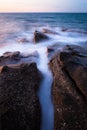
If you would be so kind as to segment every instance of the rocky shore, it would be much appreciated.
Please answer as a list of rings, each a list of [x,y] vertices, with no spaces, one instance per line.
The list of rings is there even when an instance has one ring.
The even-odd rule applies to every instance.
[[[37,52],[34,53],[30,55],[25,56],[23,55],[18,51],[16,52],[7,52],[0,56],[0,130],[40,130],[41,122],[41,108],[39,100],[37,94],[40,84],[42,77],[42,76],[38,69],[36,64],[36,60],[39,57]],[[53,74],[52,97],[54,108],[54,130],[87,130],[87,50],[80,46],[74,45],[67,45],[63,47],[62,51],[59,51],[58,48],[62,43],[56,43],[52,46],[48,47],[48,57],[50,57],[49,65],[51,70]],[[43,41],[49,40],[49,36],[45,34],[49,34],[60,35],[55,32],[45,29],[41,32],[35,31],[33,40],[34,44]],[[26,41],[25,39],[23,42]]]
[[[53,73],[53,86],[52,91],[54,107],[55,111],[54,109],[54,130],[87,130],[87,50],[82,48],[83,47],[71,45],[66,45],[62,51],[63,52],[57,52],[53,57],[50,62],[50,66]]]
[[[37,67],[35,62],[25,63],[20,64],[18,62],[20,58],[19,53],[15,52],[16,53],[7,53],[0,57],[0,130],[40,130],[41,118],[41,109],[38,97],[37,96],[37,90],[38,90],[41,79],[41,75],[37,68]],[[12,64],[12,61],[15,61],[16,64]],[[8,54],[10,55],[7,55]]]

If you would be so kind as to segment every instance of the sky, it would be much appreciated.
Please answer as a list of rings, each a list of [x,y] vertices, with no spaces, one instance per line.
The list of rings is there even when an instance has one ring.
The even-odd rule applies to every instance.
[[[87,12],[87,0],[0,0],[0,12]]]

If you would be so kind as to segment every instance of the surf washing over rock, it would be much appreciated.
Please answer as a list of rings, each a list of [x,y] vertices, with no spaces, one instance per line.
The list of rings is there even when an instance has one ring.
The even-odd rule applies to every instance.
[[[4,47],[2,47],[1,51],[4,52],[4,51],[9,52],[3,55],[5,56],[6,55],[8,56],[10,50],[10,48],[12,52],[14,52],[18,50],[20,53],[21,51],[20,55],[24,56],[25,58],[22,62],[21,60],[21,64],[23,62],[28,63],[29,61],[29,59],[25,57],[31,56],[29,55],[34,56],[34,54],[36,58],[34,60],[33,57],[31,59],[35,61],[39,70],[40,71],[42,75],[42,79],[39,90],[38,89],[38,94],[41,107],[41,130],[53,130],[54,126],[54,110],[53,105],[51,92],[52,90],[52,85],[53,79],[52,74],[49,68],[48,64],[49,62],[47,50],[47,46],[48,42],[45,42],[45,44],[41,43],[34,45],[24,44],[26,45],[22,44],[10,44],[10,46],[8,45]],[[44,45],[41,45],[42,44]]]
[[[38,43],[28,42],[24,41],[26,42],[21,41],[21,43],[14,41],[13,43],[9,43],[1,45],[0,51],[0,55],[3,55],[4,52],[15,52],[17,51],[21,53],[19,54],[23,57],[22,60],[19,61],[19,63],[24,63],[22,62],[28,63],[32,61],[36,62],[38,68],[42,74],[43,79],[42,79],[38,93],[40,103],[41,107],[41,130],[53,130],[54,128],[54,109],[52,97],[52,87],[53,77],[48,65],[49,61],[51,58],[56,52],[57,51],[62,51],[63,47],[66,45],[68,40],[68,44],[72,44],[76,45],[80,44],[76,41],[82,42],[86,41],[86,38],[81,37],[81,38],[68,37],[63,35],[60,35],[56,33],[55,34],[51,32],[51,34],[47,34],[47,35],[49,38],[48,40],[44,41],[43,40]],[[31,60],[30,58],[31,56]]]
[[[86,50],[80,53],[80,49],[82,51],[82,47],[87,47],[87,29],[85,29],[81,24],[81,29],[79,29],[78,25],[79,21],[77,20],[76,19],[76,14],[74,19],[73,30],[72,27],[72,22],[70,27],[69,19],[66,18],[64,23],[61,23],[63,17],[57,14],[37,14],[37,18],[36,18],[35,14],[5,14],[4,16],[0,15],[1,18],[2,16],[2,21],[0,18],[0,26],[1,30],[0,41],[0,72],[9,70],[8,67],[4,67],[4,71],[2,66],[10,66],[12,65],[11,71],[14,72],[13,66],[15,65],[19,65],[25,63],[32,64],[24,68],[28,68],[32,66],[33,66],[33,72],[37,70],[36,68],[39,68],[38,69],[42,75],[42,79],[37,93],[41,107],[41,124],[40,129],[43,130],[59,130],[63,128],[66,129],[75,129],[71,125],[71,123],[73,119],[73,125],[74,127],[74,121],[78,124],[77,119],[78,115],[82,115],[82,113],[77,115],[76,120],[76,122],[74,119],[72,114],[73,108],[76,116],[76,114],[78,109],[76,108],[80,108],[80,104],[79,102],[79,106],[74,106],[75,102],[77,104],[75,101],[81,100],[82,106],[84,105],[84,109],[85,107],[85,103],[84,103],[82,98],[84,94],[85,91],[82,90],[75,89],[74,86],[77,87],[75,83],[72,79],[73,77],[73,71],[71,66],[69,66],[69,65],[73,64],[75,65],[79,64],[79,60],[82,64],[82,65],[80,65],[82,73],[84,68],[84,67],[81,66],[83,65],[86,66]],[[69,62],[68,69],[66,68],[67,71],[64,72],[63,73],[64,67],[64,62],[67,67],[66,61],[68,64],[67,60],[67,58]],[[67,72],[68,70],[69,72],[72,78],[68,77],[67,76]],[[84,112],[82,108],[81,109],[83,113],[83,118],[86,119],[84,115],[86,110]],[[24,77],[22,70],[23,71],[23,67],[21,67],[20,71]],[[70,123],[70,124],[67,123],[72,116],[72,119]],[[85,65],[83,64],[82,57],[85,57],[84,60]],[[80,97],[78,93],[82,92],[82,97]],[[62,53],[66,47],[67,48],[65,53]],[[51,69],[50,71],[49,64],[51,64]],[[71,15],[67,17],[71,19]],[[82,118],[80,117],[79,116],[78,121]],[[35,128],[33,128],[29,130],[35,130]],[[59,26],[57,21],[60,21]],[[64,102],[65,103],[63,108],[62,106]],[[77,83],[79,83],[79,79],[78,78]],[[68,19],[68,24],[66,25],[67,21]],[[69,107],[68,108],[69,103],[71,106]],[[77,130],[77,125],[75,125],[76,128]],[[4,24],[6,26],[3,28]],[[35,38],[35,34],[36,36],[37,34],[36,39]],[[78,56],[82,56],[78,58],[77,59]],[[32,72],[31,69],[29,73]],[[36,75],[31,74],[34,76],[35,77]],[[70,97],[74,97],[74,100],[72,98]],[[33,103],[34,105],[34,99],[33,101],[32,105]],[[65,114],[63,119],[63,114]],[[72,105],[72,102],[74,102],[73,105]],[[37,21],[38,17],[39,21]],[[78,21],[77,25],[76,21]],[[79,48],[79,50],[77,49],[75,48]],[[34,64],[30,63],[34,62]],[[35,79],[35,83],[36,85],[36,81]],[[66,109],[67,107],[67,111],[66,113]],[[85,126],[83,123],[81,124]],[[64,17],[64,14],[60,14],[63,15]],[[69,58],[71,55],[70,60]],[[27,123],[25,124],[28,124],[28,120]],[[51,15],[51,17],[48,16]],[[73,63],[76,62],[76,64]],[[27,71],[25,74],[26,75]],[[66,86],[68,85],[69,87]],[[67,95],[70,94],[72,95]],[[69,100],[70,102],[67,101]],[[72,107],[72,112],[71,110]]]

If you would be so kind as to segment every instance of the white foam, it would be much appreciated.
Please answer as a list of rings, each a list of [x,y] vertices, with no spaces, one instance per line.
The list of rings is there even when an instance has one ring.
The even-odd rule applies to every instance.
[[[43,76],[43,80],[40,86],[40,89],[38,94],[39,96],[40,102],[42,109],[42,117],[41,130],[53,130],[54,124],[54,111],[52,102],[51,93],[51,88],[53,79],[52,78],[52,74],[50,70],[49,71],[48,62],[49,62],[47,54],[47,47],[53,45],[58,44],[60,48],[58,49],[62,49],[64,45],[69,44],[78,44],[79,42],[83,42],[87,41],[87,38],[85,37],[74,37],[68,36],[61,34],[63,35],[54,35],[50,34],[50,36],[48,33],[48,37],[49,35],[51,39],[45,42],[43,42],[36,44],[32,44],[32,42],[30,43],[25,43],[21,44],[16,42],[17,41],[10,41],[10,43],[1,45],[0,48],[0,56],[5,52],[9,52],[9,51],[11,52],[20,51],[22,54],[27,55],[32,53],[36,51],[37,51],[39,55],[39,59],[37,61],[37,65],[38,69],[42,72]],[[24,32],[24,36],[27,38],[29,34],[25,33]],[[32,37],[32,34],[31,35]],[[29,38],[30,40],[30,37]]]

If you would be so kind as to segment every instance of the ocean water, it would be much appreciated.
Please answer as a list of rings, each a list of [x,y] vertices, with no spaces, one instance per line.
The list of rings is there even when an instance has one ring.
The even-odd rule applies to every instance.
[[[83,38],[87,37],[87,14],[85,13],[0,13],[0,43],[10,43],[17,42],[17,39],[24,38],[26,38],[30,40],[31,41],[33,34],[35,30],[39,30],[39,31],[43,29],[43,28],[52,29],[52,30],[57,32],[62,35],[58,38],[61,42],[61,38],[67,41],[71,38],[73,40],[75,37],[80,39]],[[68,29],[68,31],[66,32],[61,31],[64,29]],[[62,37],[62,36],[66,36],[63,38]],[[82,41],[84,41],[83,39]],[[78,41],[79,43],[79,40]]]
[[[81,13],[34,13],[1,13],[0,16],[0,56],[5,52],[9,52],[20,51],[24,56],[28,55],[37,51],[39,58],[37,58],[36,63],[38,68],[41,72],[43,76],[43,80],[42,80],[38,94],[42,110],[42,115],[41,130],[53,130],[54,124],[54,108],[52,100],[51,90],[53,77],[48,65],[49,61],[48,55],[47,52],[47,47],[51,46],[52,45],[58,44],[58,48],[59,52],[65,45],[69,44],[69,45],[73,44],[74,45],[87,46],[87,14]],[[51,38],[47,41],[43,41],[37,44],[36,45],[33,41],[34,33],[35,30],[41,31],[45,28],[53,31],[57,33],[55,34],[46,34],[47,36]],[[21,39],[25,39],[30,42],[24,42],[26,43],[21,42],[20,43]]]

